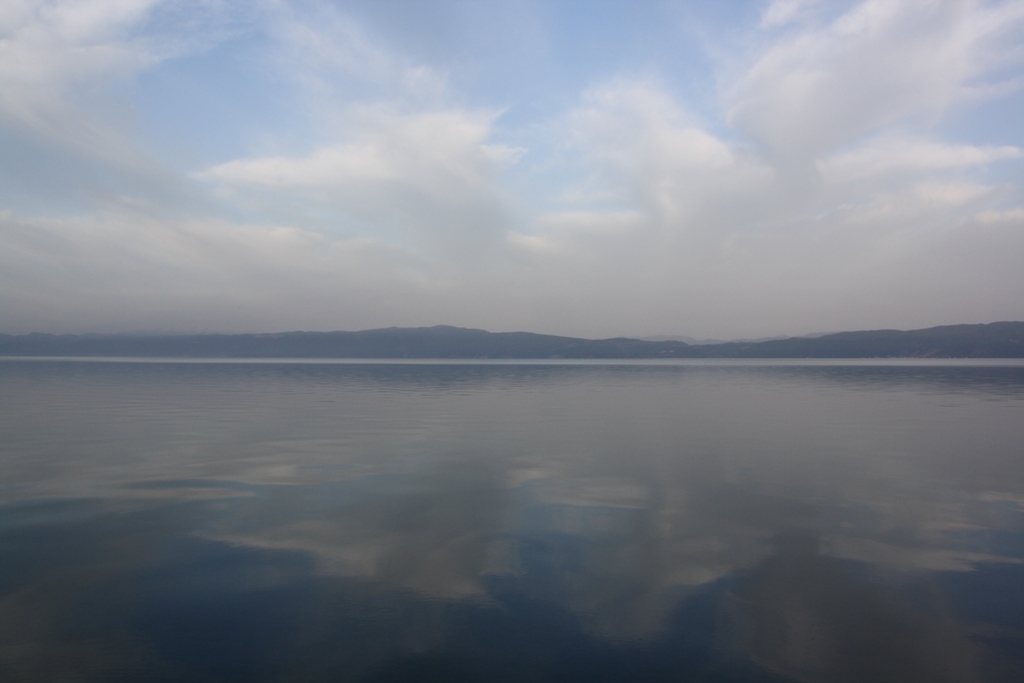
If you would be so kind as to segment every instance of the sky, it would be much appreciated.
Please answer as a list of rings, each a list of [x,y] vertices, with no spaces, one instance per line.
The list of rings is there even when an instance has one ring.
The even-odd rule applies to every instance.
[[[447,325],[592,337],[670,335],[728,339],[1024,319],[1024,0],[732,0],[724,2],[648,0],[4,0],[0,5],[0,333],[257,332]]]

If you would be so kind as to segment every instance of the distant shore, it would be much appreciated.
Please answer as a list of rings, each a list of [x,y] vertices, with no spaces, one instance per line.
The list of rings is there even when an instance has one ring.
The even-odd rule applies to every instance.
[[[0,335],[0,356],[31,357],[267,358],[408,359],[749,359],[926,358],[1024,358],[1024,322],[999,322],[944,326],[915,330],[881,330],[842,332],[815,337],[798,337],[755,342],[730,342],[694,345],[675,340],[653,341],[630,338],[588,339],[522,332],[494,333],[482,330],[443,326],[412,328],[389,328],[349,332],[295,332],[256,334],[128,335],[105,334],[69,335],[40,334]]]

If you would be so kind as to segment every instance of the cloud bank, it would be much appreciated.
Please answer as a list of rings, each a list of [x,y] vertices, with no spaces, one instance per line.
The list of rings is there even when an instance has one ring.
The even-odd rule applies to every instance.
[[[587,40],[606,39],[616,61],[582,67],[564,54],[579,49],[568,7],[499,2],[486,11],[438,1],[420,27],[373,3],[236,3],[223,0],[18,0],[0,11],[0,332],[257,331],[447,324],[589,336],[680,334],[718,338],[1024,318],[1024,225],[1022,104],[1024,3],[1015,1],[879,0],[845,4],[785,0],[749,6],[758,12],[655,13],[627,31],[616,24],[612,3],[592,17]],[[689,42],[704,58],[701,83],[687,81],[672,57],[653,57],[643,40]],[[530,78],[507,78],[527,67]]]

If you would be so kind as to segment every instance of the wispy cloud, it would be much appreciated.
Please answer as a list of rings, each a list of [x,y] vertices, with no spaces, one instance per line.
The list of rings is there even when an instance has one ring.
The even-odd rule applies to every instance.
[[[977,319],[980,310],[1002,319],[1020,317],[1024,272],[1013,257],[1024,249],[1020,217],[1024,139],[1010,127],[988,128],[1022,84],[1024,4],[1016,0],[870,0],[846,4],[776,0],[725,36],[707,26],[701,45],[741,45],[743,50],[712,49],[720,110],[655,49],[629,59],[610,18],[591,27],[621,59],[602,74],[579,71],[552,11],[515,3],[493,10],[445,5],[432,20],[447,29],[445,40],[401,41],[427,29],[384,24],[380,11],[346,3],[206,0],[13,0],[0,7],[0,311],[8,331],[138,329],[319,329],[440,323],[589,335],[677,333],[722,337],[880,326],[904,327]],[[514,14],[543,54],[515,55],[508,41],[492,52],[477,29]],[[692,40],[693,26],[667,37],[662,28],[679,16],[652,13],[651,40]],[[499,81],[528,62],[532,77]],[[229,137],[234,141],[211,153],[202,142]],[[230,116],[246,109],[244,131]]]
[[[984,74],[992,59],[993,45],[1001,45],[1019,29],[1024,16],[1019,2],[990,5],[962,0],[869,0],[822,24],[812,24],[767,43],[745,74],[726,90],[729,119],[764,145],[775,157],[792,161],[812,160],[863,135],[923,113],[940,112],[958,99]],[[785,5],[772,4],[767,15]]]
[[[1020,148],[1013,146],[983,146],[941,143],[936,141],[886,137],[873,139],[853,149],[833,155],[818,162],[818,168],[825,178],[834,181],[869,178],[875,178],[896,173],[919,173],[980,166],[1010,159],[1020,159],[1024,154]]]

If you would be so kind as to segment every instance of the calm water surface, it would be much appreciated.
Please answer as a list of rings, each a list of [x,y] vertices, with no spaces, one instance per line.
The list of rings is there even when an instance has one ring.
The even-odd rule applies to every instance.
[[[1024,681],[1024,364],[337,364],[23,361],[0,361],[0,680],[23,681]]]

